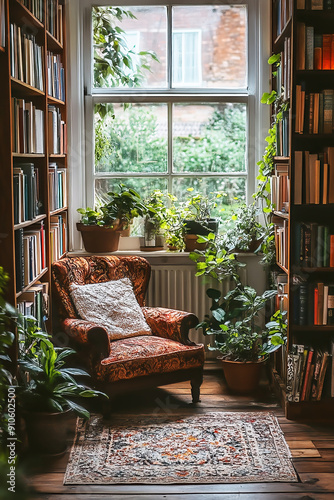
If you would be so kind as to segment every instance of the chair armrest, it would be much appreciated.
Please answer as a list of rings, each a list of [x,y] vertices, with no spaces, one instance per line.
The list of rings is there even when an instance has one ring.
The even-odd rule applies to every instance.
[[[80,319],[74,319],[68,318],[63,321],[62,325],[66,334],[83,347],[87,347],[93,350],[95,354],[99,356],[101,360],[109,355],[109,338],[106,330],[102,327],[95,323]]]
[[[188,339],[189,329],[193,328],[200,322],[194,314],[187,312],[164,308],[156,307],[143,307],[142,310],[146,320],[150,327],[153,334],[157,336],[174,340],[187,345],[196,345]]]

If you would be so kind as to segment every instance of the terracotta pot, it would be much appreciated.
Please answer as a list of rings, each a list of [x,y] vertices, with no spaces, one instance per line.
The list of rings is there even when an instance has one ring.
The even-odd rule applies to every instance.
[[[197,242],[198,236],[195,234],[187,234],[184,236],[185,246],[185,251],[190,252],[195,250],[196,249],[200,250],[204,250],[206,246],[206,243],[199,243]]]
[[[94,225],[90,226],[85,225],[81,223],[77,223],[77,228],[81,233],[85,249],[87,252],[94,253],[113,252],[118,250],[119,244],[120,234],[120,230]]]
[[[64,453],[66,450],[68,445],[67,438],[69,430],[68,420],[71,411],[70,409],[64,412],[51,413],[47,412],[37,412],[23,411],[22,415],[25,422],[27,435],[28,439],[29,449],[38,453],[45,455],[56,455]]]
[[[222,363],[226,382],[229,388],[234,392],[241,394],[246,394],[254,391],[257,387],[259,383],[262,367],[265,360],[264,358],[256,362],[249,362],[231,361],[223,359],[220,359]]]

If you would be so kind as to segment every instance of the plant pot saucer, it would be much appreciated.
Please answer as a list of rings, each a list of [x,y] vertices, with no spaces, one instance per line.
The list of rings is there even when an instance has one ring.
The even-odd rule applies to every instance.
[[[164,249],[164,247],[162,246],[154,246],[156,247],[150,246],[140,246],[140,251],[144,251],[148,252],[153,251],[160,251]]]

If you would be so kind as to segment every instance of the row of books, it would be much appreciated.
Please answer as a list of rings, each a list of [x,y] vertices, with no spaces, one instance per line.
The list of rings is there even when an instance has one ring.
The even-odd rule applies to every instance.
[[[11,55],[10,59],[11,71],[11,76],[29,85],[42,91],[44,91],[44,83],[43,48],[36,43],[35,35],[25,33],[23,28],[14,24],[10,24],[10,35]]]
[[[288,277],[286,273],[282,274],[277,274],[275,278],[275,280],[277,288],[277,294],[275,298],[275,304],[276,310],[281,310],[279,311],[284,312],[288,311]]]
[[[321,92],[314,92],[306,93],[303,89],[301,85],[296,85],[296,109],[295,132],[301,134],[307,133],[312,134],[332,134],[334,127],[334,89],[326,89]]]
[[[48,87],[48,94],[53,97],[65,102],[65,73],[60,54],[54,54],[51,52],[47,52],[47,65]]]
[[[328,285],[322,282],[315,283],[301,283],[294,292],[293,303],[294,312],[293,316],[295,324],[301,326],[319,326],[334,325],[334,287],[332,283]]]
[[[44,154],[45,150],[44,141],[44,111],[37,108],[31,101],[27,101],[23,99],[12,97],[11,102],[13,120],[12,121],[12,136],[13,152],[18,153],[37,153]]]
[[[61,0],[47,0],[48,12],[47,20],[47,24],[46,29],[58,40],[61,45],[63,45],[63,25],[62,21],[63,15],[63,8]]]
[[[288,220],[284,218],[282,225],[275,225],[275,238],[276,256],[276,260],[279,264],[285,268],[288,268]]]
[[[67,151],[67,140],[66,125],[64,120],[62,120],[61,113],[60,109],[54,106],[50,105],[48,107],[48,145],[50,154],[65,154]]]
[[[334,69],[334,34],[315,33],[314,26],[306,26],[305,23],[297,23],[297,56],[296,63],[297,61],[296,70],[329,70]]]
[[[294,262],[304,268],[309,268],[334,267],[334,234],[330,234],[330,229],[328,226],[311,222],[313,223],[296,223],[295,228],[295,243],[294,247],[296,252]]]
[[[17,224],[28,220],[32,220],[41,213],[41,204],[39,198],[39,171],[33,163],[28,163],[22,164],[13,167],[13,188],[14,210],[14,223]]]
[[[284,47],[281,53],[280,63],[277,69],[276,75],[277,87],[278,94],[282,93],[283,101],[287,100],[290,96],[291,78],[291,41],[290,37],[285,37],[284,42]]]
[[[25,316],[30,316],[34,317],[37,321],[38,326],[41,330],[46,331],[45,324],[49,314],[49,282],[37,282],[26,291],[21,294],[17,301],[17,308],[20,313]]]
[[[15,231],[15,257],[16,279],[16,290],[20,291],[38,277],[41,272],[45,269],[46,263],[45,228],[42,223],[35,226],[31,226],[29,230],[20,228]]]
[[[66,213],[54,215],[50,217],[50,240],[51,258],[51,262],[53,262],[60,259],[67,250],[67,224]]]
[[[276,125],[276,156],[289,156],[290,152],[289,133],[289,110],[287,110],[282,112],[282,118]]]
[[[276,4],[277,12],[277,17],[276,15],[277,23],[277,36],[279,36],[283,30],[291,16],[292,12],[292,0],[277,0]]]
[[[49,206],[50,212],[67,206],[67,172],[65,168],[59,168],[56,163],[49,163]]]
[[[272,203],[277,211],[288,213],[289,212],[290,194],[290,185],[289,176],[288,172],[289,166],[288,164],[274,164],[274,173],[271,178],[271,189]]]
[[[325,348],[317,348],[300,344],[292,344],[291,349],[288,354],[287,361],[287,383],[286,387],[287,393],[287,401],[295,402],[306,401],[317,401],[321,400],[323,396],[334,397],[334,373],[332,360],[334,347],[333,342],[331,345],[331,352]]]
[[[44,0],[19,0],[19,2],[25,6],[33,15],[43,23],[44,21]]]
[[[334,10],[334,1],[332,0],[297,0],[297,9],[306,10],[323,10],[327,11],[330,10]]]
[[[294,174],[294,205],[307,204],[323,204],[334,203],[334,147],[326,147],[323,153],[316,153],[312,154],[308,151],[295,151],[293,168]]]
[[[5,47],[5,4],[5,0],[0,0],[0,45],[1,47]]]

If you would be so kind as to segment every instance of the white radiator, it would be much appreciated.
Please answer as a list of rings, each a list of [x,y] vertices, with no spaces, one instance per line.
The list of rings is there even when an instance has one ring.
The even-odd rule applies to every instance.
[[[229,290],[230,283],[226,281],[221,284],[212,279],[195,276],[196,271],[195,267],[191,262],[191,265],[152,265],[151,277],[146,300],[147,306],[158,307],[163,307],[187,311],[195,314],[198,318],[200,322],[204,320],[204,316],[210,312],[211,300],[207,296],[205,291],[209,288],[219,288],[224,296]],[[207,345],[214,339],[211,337],[204,337],[201,329],[198,330],[192,329],[189,336],[191,340],[197,343],[204,343]],[[207,358],[215,358],[217,354],[212,351],[207,351]],[[244,267],[241,274],[245,274]]]

